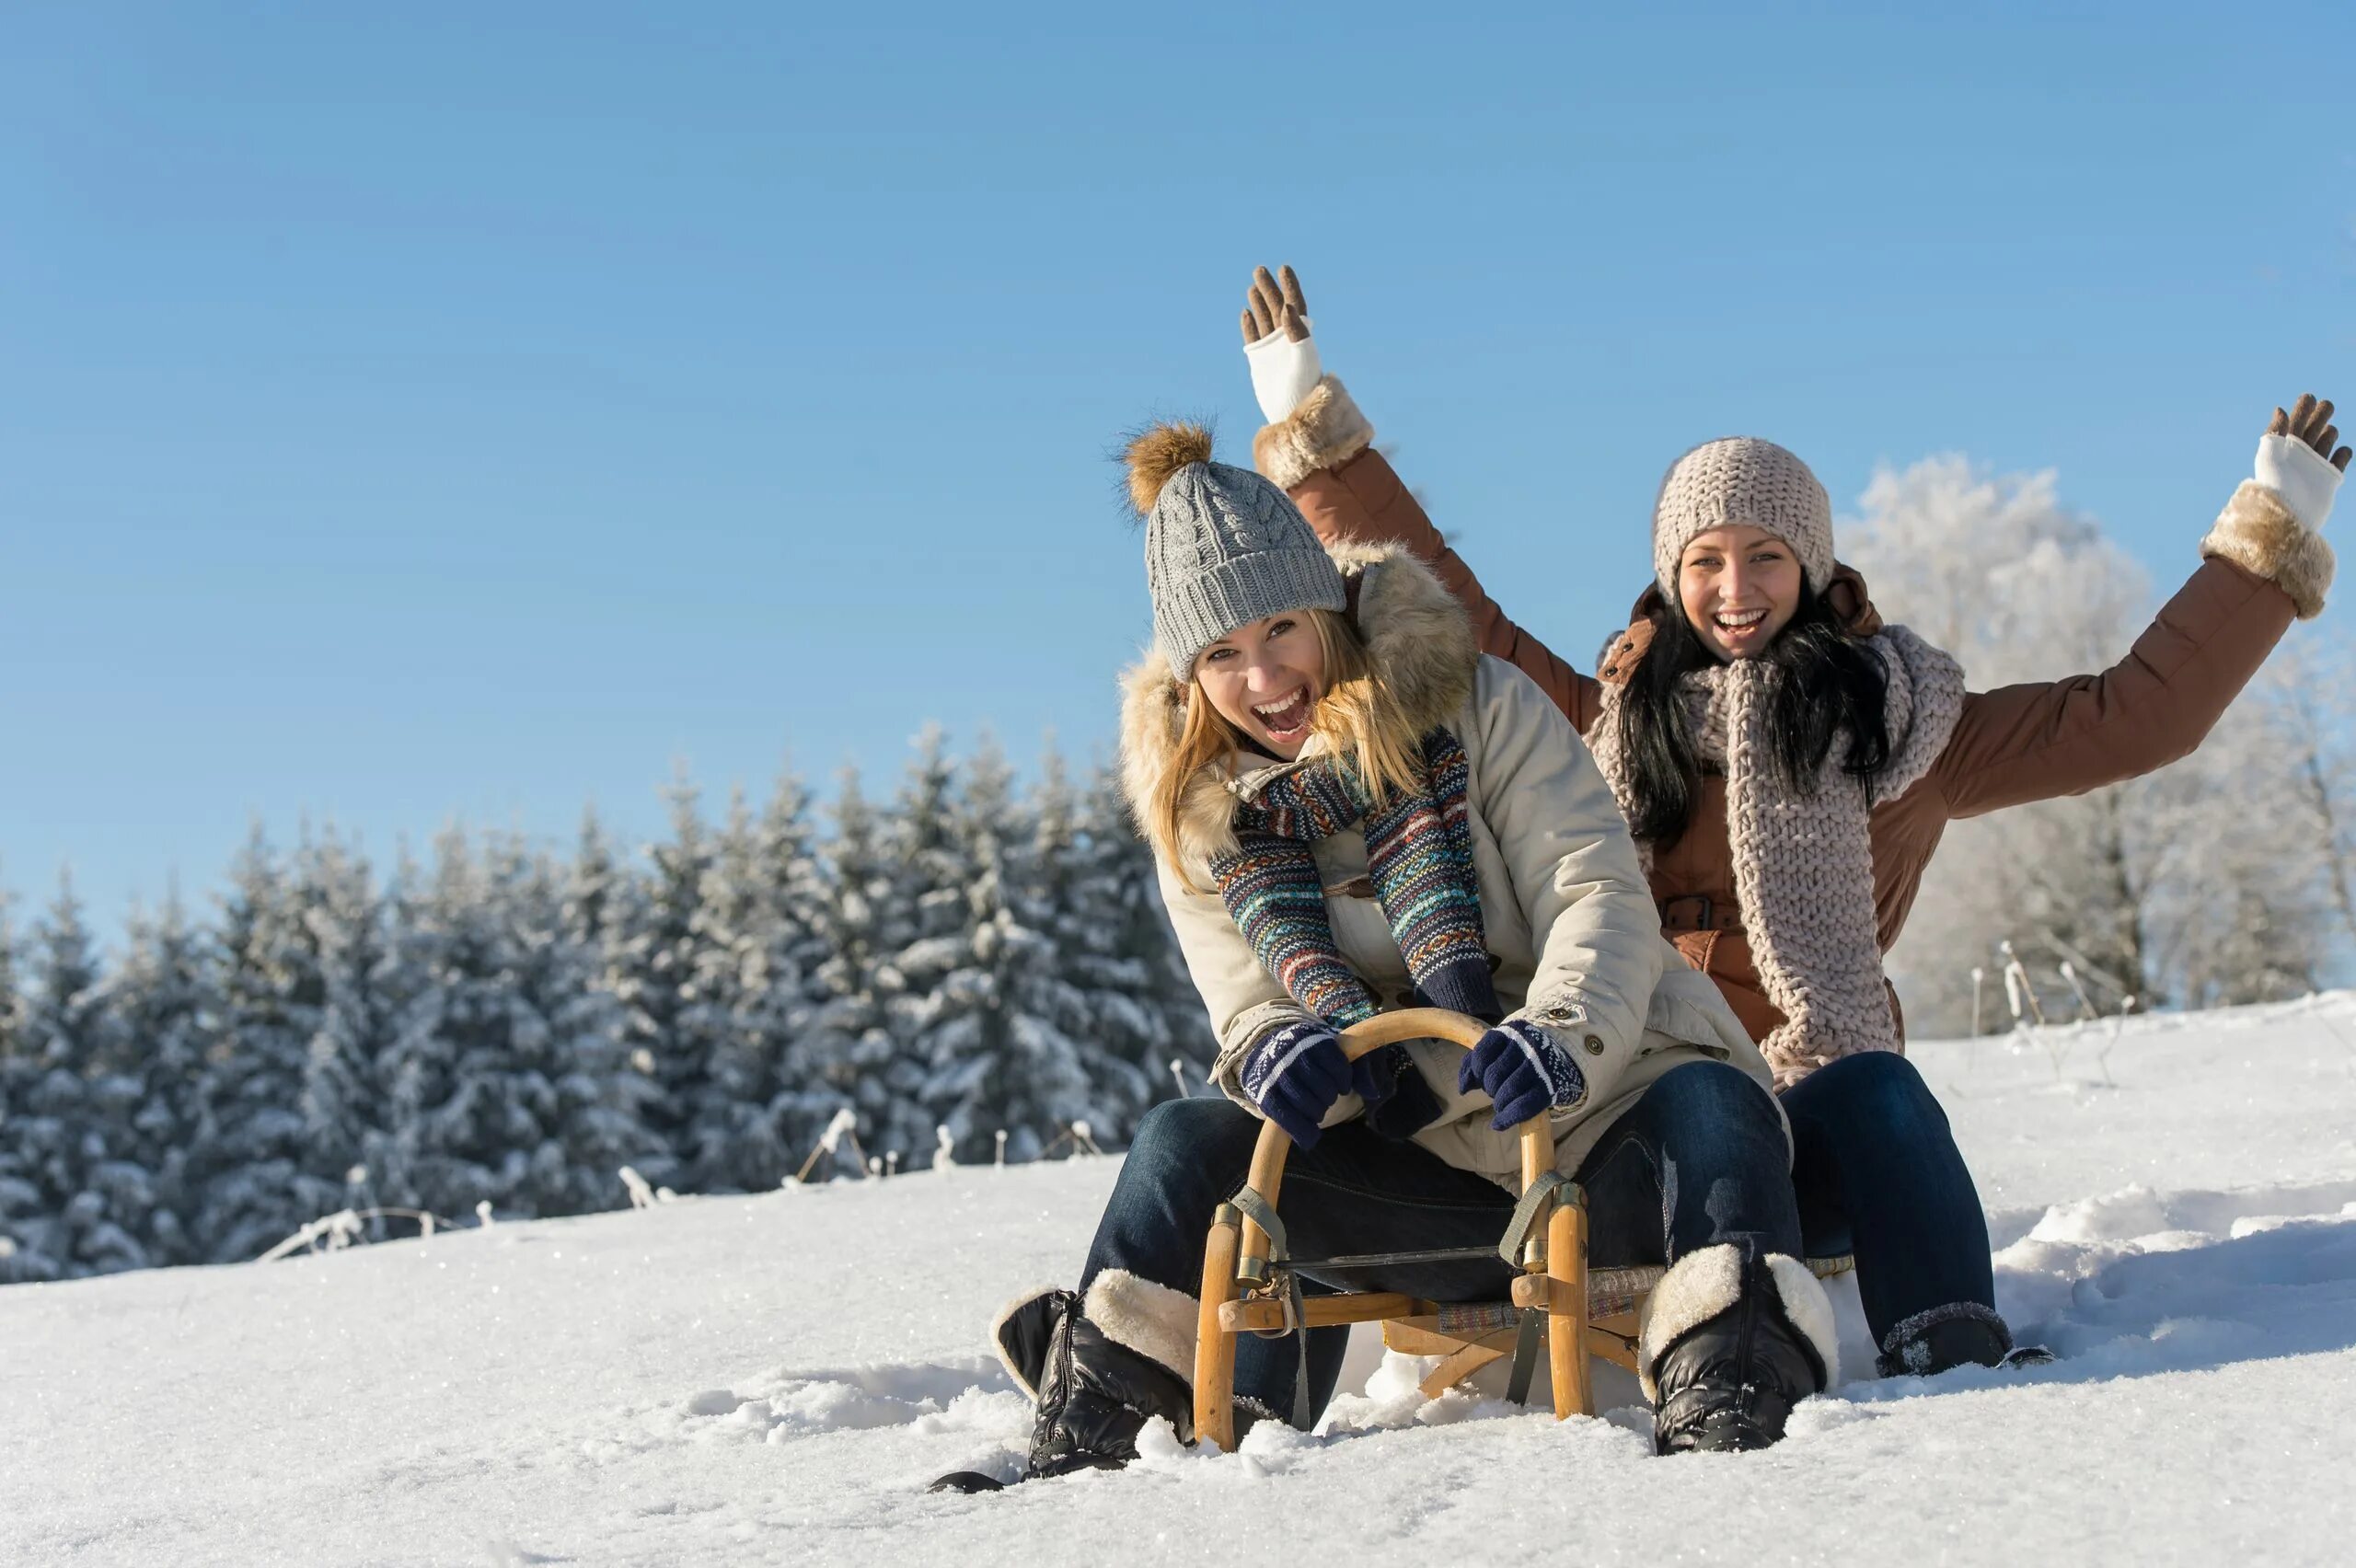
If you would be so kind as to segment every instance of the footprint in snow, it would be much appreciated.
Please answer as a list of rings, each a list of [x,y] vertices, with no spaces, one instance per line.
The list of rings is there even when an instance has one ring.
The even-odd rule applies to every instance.
[[[995,1359],[978,1356],[951,1362],[877,1365],[839,1370],[777,1373],[747,1392],[720,1388],[692,1394],[679,1409],[679,1424],[684,1433],[700,1438],[737,1436],[775,1444],[826,1433],[904,1426],[927,1433],[1027,1429],[1029,1406]]]

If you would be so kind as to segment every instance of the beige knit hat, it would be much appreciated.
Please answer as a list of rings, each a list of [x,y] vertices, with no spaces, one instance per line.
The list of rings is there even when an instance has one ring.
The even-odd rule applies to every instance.
[[[1734,437],[1711,441],[1687,451],[1668,471],[1657,497],[1653,522],[1654,558],[1657,584],[1674,601],[1679,563],[1684,549],[1703,532],[1736,525],[1752,525],[1783,538],[1797,554],[1808,586],[1820,594],[1830,582],[1835,565],[1829,495],[1805,463],[1787,449],[1760,438]]]

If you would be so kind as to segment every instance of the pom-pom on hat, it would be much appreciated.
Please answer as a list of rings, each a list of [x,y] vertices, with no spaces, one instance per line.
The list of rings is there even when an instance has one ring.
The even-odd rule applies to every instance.
[[[1653,520],[1653,546],[1657,584],[1675,602],[1680,559],[1693,538],[1712,529],[1738,525],[1755,525],[1784,540],[1798,556],[1808,587],[1821,594],[1830,583],[1835,565],[1829,495],[1806,464],[1782,445],[1755,437],[1731,437],[1707,442],[1686,452],[1667,472],[1657,498]]]
[[[1294,502],[1283,490],[1253,471],[1211,462],[1212,437],[1203,426],[1166,422],[1150,427],[1132,439],[1125,451],[1130,500],[1146,523],[1146,559],[1156,646],[1178,679],[1184,680],[1204,648],[1246,625],[1287,611],[1317,608],[1341,612],[1347,596],[1341,573]]]

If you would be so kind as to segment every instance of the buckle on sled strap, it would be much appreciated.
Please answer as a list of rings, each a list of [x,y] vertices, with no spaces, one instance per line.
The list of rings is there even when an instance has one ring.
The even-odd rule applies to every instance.
[[[1285,1334],[1296,1338],[1296,1374],[1290,1425],[1305,1433],[1311,1426],[1306,1335],[1302,1295],[1297,1273],[1286,1265],[1288,1254],[1285,1227],[1266,1199],[1247,1183],[1230,1199],[1234,1207],[1260,1227],[1269,1239],[1269,1264],[1283,1279],[1288,1328]]]
[[[1559,1201],[1558,1194],[1576,1192],[1576,1182],[1551,1170],[1530,1182],[1519,1199],[1496,1251],[1507,1266],[1521,1269],[1523,1253],[1553,1202]],[[1526,1405],[1543,1332],[1543,1309],[1533,1306],[1522,1310],[1509,1377],[1507,1397],[1514,1403]]]

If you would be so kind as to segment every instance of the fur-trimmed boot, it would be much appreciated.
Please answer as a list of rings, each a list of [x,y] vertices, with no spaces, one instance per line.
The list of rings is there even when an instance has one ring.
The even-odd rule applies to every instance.
[[[1092,1469],[1119,1469],[1137,1458],[1136,1439],[1148,1419],[1170,1420],[1182,1441],[1192,1440],[1191,1372],[1196,1310],[1195,1297],[1120,1270],[1106,1270],[1092,1284],[1084,1299],[1073,1290],[1047,1289],[1019,1298],[1001,1312],[993,1327],[994,1346],[1016,1384],[1036,1402],[1034,1434],[1020,1480],[1034,1480]],[[976,1471],[960,1471],[938,1479],[929,1490],[975,1493],[999,1491],[1004,1483]],[[1238,1401],[1238,1431],[1262,1412]]]
[[[1640,1381],[1654,1409],[1657,1453],[1764,1448],[1782,1439],[1790,1411],[1800,1400],[1831,1387],[1839,1374],[1832,1304],[1804,1262],[1781,1254],[1753,1255],[1747,1248],[1723,1243],[1689,1253],[1673,1266],[1650,1297],[1639,1345]]]
[[[1974,1302],[1957,1302],[1915,1314],[1897,1324],[1885,1338],[1877,1356],[1877,1370],[1881,1377],[1931,1376],[1965,1365],[2010,1367],[2042,1365],[2054,1359],[2050,1352],[2039,1345],[2016,1346],[2006,1323],[1992,1308]]]

